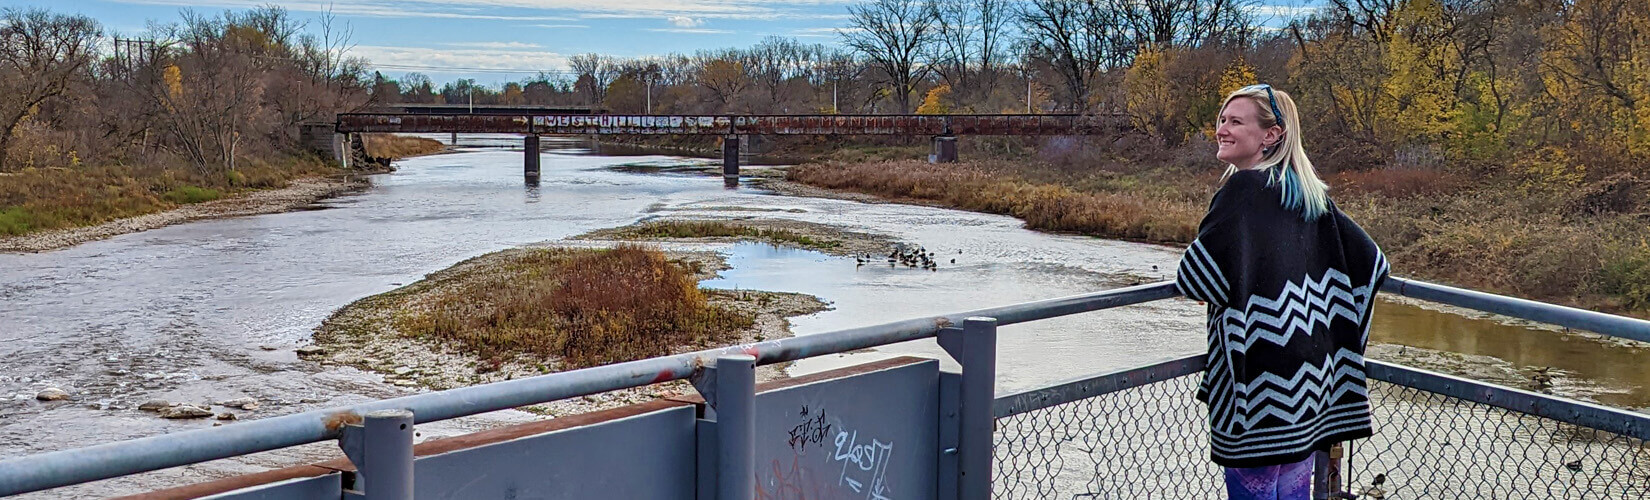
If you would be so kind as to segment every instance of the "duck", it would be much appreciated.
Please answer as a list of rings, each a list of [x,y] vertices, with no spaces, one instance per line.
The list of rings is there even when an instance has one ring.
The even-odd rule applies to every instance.
[[[1550,367],[1542,367],[1536,370],[1535,369],[1535,374],[1531,376],[1532,381],[1536,384],[1537,388],[1542,390],[1551,389],[1553,377],[1549,373]]]

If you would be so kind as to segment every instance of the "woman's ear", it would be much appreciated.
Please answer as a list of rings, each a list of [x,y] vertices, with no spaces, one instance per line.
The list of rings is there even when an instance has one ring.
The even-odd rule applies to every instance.
[[[1263,139],[1263,143],[1267,149],[1272,149],[1278,147],[1281,143],[1283,138],[1284,132],[1281,127],[1275,125],[1267,129],[1267,134]]]

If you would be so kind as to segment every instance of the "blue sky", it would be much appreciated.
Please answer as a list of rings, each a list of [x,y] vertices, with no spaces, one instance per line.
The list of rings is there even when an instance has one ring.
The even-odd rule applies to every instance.
[[[353,30],[351,55],[366,57],[392,78],[414,70],[429,75],[439,83],[458,78],[475,78],[486,85],[519,80],[540,69],[564,70],[567,56],[590,52],[635,57],[727,47],[747,47],[770,35],[793,37],[804,43],[839,44],[837,30],[847,25],[849,0],[321,0],[292,1],[246,0],[0,0],[0,5],[11,7],[46,7],[56,12],[84,14],[101,22],[107,30],[127,36],[142,36],[149,21],[174,22],[185,7],[207,14],[246,9],[272,3],[282,6],[316,30],[320,13],[329,9]],[[1259,9],[1262,19],[1274,19],[1298,13],[1315,0],[1280,0]]]

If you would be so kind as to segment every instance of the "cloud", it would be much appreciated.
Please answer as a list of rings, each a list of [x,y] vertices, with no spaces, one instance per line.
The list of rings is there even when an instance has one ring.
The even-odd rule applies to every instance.
[[[1314,6],[1265,5],[1252,5],[1245,7],[1246,12],[1262,17],[1291,18],[1309,16],[1318,12],[1318,7]]]
[[[585,29],[590,27],[588,25],[570,24],[535,24],[527,26],[532,27],[554,29]]]
[[[517,72],[560,71],[568,68],[567,59],[564,55],[540,50],[517,50],[474,48],[457,48],[453,49],[437,48],[360,45],[353,48],[349,55],[364,57],[370,61],[369,66],[391,73],[408,71],[431,72],[445,71],[476,72]]]
[[[730,34],[735,32],[728,30],[699,28],[656,28],[652,29],[647,29],[644,31],[670,33],[697,34]]]
[[[790,32],[790,36],[801,38],[836,38],[840,33],[857,30],[856,28],[838,27],[815,27],[813,28],[802,28],[796,29]]]
[[[671,24],[679,28],[691,28],[703,25],[704,21],[685,16],[670,16],[667,19]]]
[[[526,49],[543,48],[539,44],[519,42],[448,42],[440,45],[455,47],[483,49]]]
[[[699,23],[703,18],[753,19],[800,18],[822,18],[818,13],[799,12],[798,9],[813,6],[843,4],[850,0],[508,0],[300,0],[280,3],[282,7],[295,11],[320,12],[330,10],[338,14],[375,17],[421,17],[496,20],[570,21],[575,19],[561,15],[517,15],[498,13],[501,8],[528,11],[560,11],[564,14],[579,14],[583,17],[683,17]],[[252,8],[267,5],[269,0],[110,0],[118,3],[213,8]]]

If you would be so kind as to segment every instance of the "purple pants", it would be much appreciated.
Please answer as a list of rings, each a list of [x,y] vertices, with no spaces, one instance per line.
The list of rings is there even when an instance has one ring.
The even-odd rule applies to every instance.
[[[1229,500],[1310,500],[1310,496],[1314,459],[1310,455],[1305,459],[1294,464],[1248,468],[1225,468],[1225,479]]]

